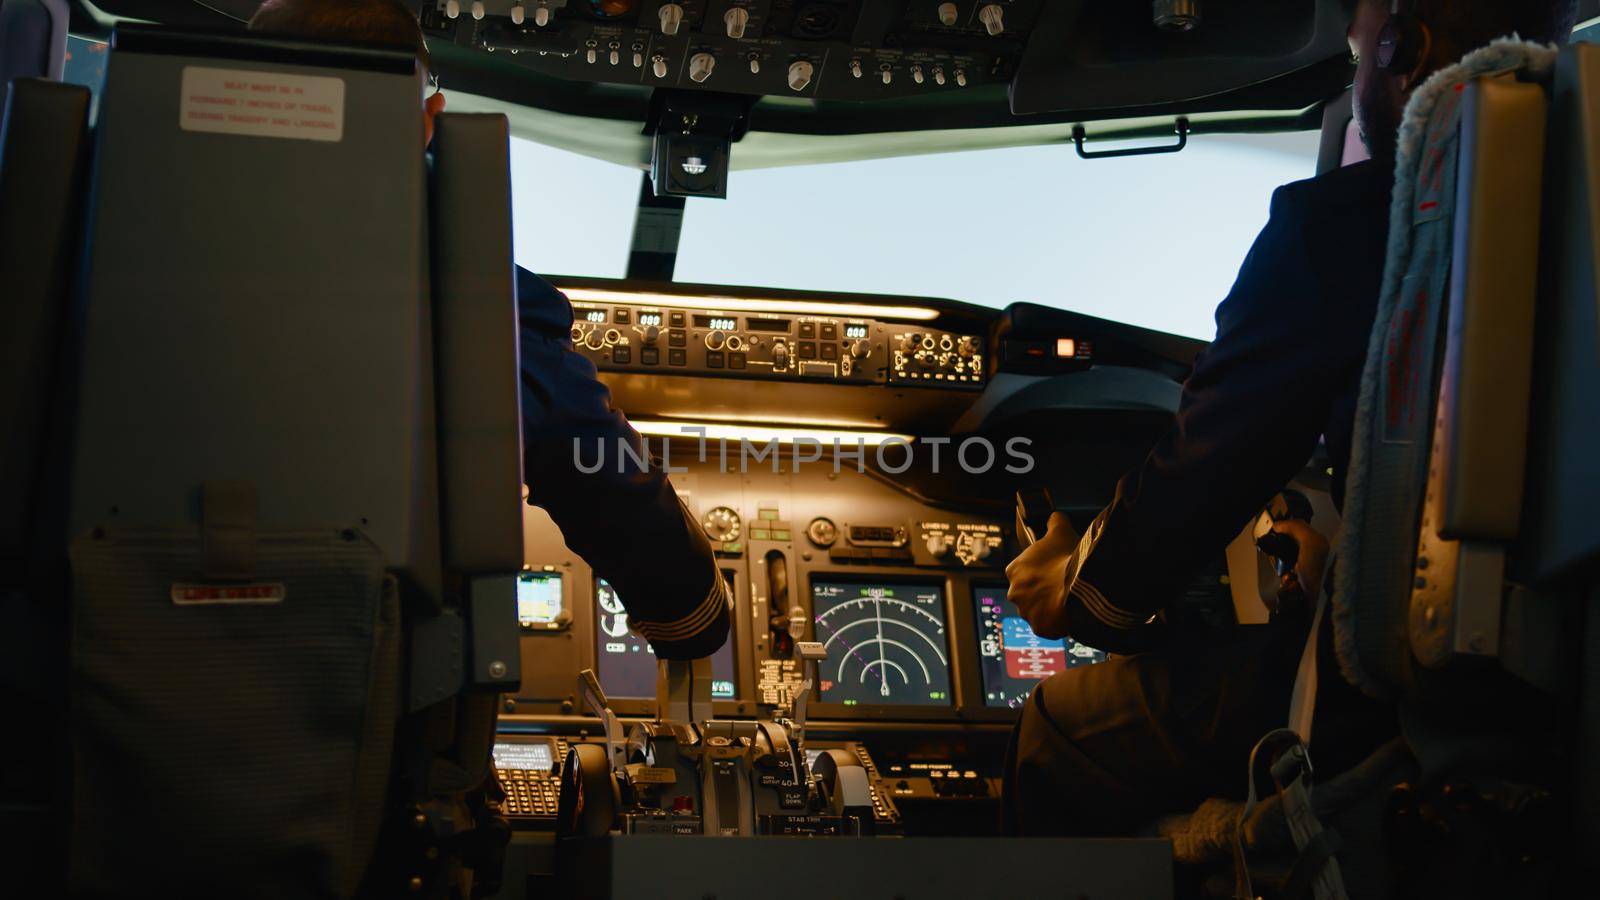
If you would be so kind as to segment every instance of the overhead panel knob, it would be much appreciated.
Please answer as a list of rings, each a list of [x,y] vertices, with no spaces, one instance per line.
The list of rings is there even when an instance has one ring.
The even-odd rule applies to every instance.
[[[459,17],[460,11],[460,7],[459,0],[447,0],[445,8],[446,17],[453,20]]]
[[[914,64],[911,68],[912,77],[914,82],[919,85],[923,83],[925,79],[923,67],[919,64]]]
[[[659,341],[660,329],[658,326],[648,326],[643,330],[642,339],[646,345],[654,345]]]
[[[669,36],[677,34],[681,25],[684,13],[683,7],[676,3],[667,3],[660,7],[658,13],[662,33]]]
[[[867,340],[858,339],[850,343],[849,348],[849,352],[852,357],[856,359],[865,359],[870,355],[871,347]]]
[[[751,74],[759,74],[761,67],[761,59],[759,53],[752,53],[749,57],[749,65]]]
[[[997,36],[1005,30],[1004,23],[1004,9],[1000,4],[990,3],[981,8],[979,15],[979,20],[986,28],[989,36]]]
[[[665,78],[668,73],[668,65],[665,55],[658,54],[652,57],[652,69],[653,73],[656,78]]]
[[[853,78],[860,79],[863,74],[862,65],[860,59],[852,59],[849,64],[849,70]]]
[[[952,542],[949,536],[941,533],[928,534],[926,541],[926,547],[930,555],[936,558],[941,558],[948,555],[952,547]]]
[[[749,18],[748,10],[742,7],[735,6],[728,9],[724,16],[727,36],[732,39],[740,39],[744,37]]]
[[[535,25],[539,27],[544,27],[548,25],[551,19],[552,12],[547,1],[548,0],[540,0],[535,10],[534,19]]]
[[[788,69],[788,83],[791,89],[797,92],[805,90],[811,83],[814,73],[814,67],[812,63],[806,60],[796,60]]]
[[[689,77],[696,83],[703,83],[708,79],[714,70],[716,61],[714,56],[707,52],[700,52],[691,57],[689,64]]]
[[[479,0],[475,0],[471,5],[471,11],[472,17],[476,20],[482,20],[485,14],[483,3]]]
[[[1189,32],[1201,23],[1201,8],[1199,0],[1155,0],[1153,7],[1153,20],[1156,27],[1169,32]]]
[[[947,27],[952,27],[957,24],[959,16],[959,11],[957,5],[951,2],[940,3],[937,11],[940,22]]]
[[[525,17],[525,9],[521,3],[517,3],[510,9],[510,18],[513,23],[519,26],[523,24]]]

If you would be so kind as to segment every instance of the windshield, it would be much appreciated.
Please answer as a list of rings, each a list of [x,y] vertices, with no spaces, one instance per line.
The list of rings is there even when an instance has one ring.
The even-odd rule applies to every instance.
[[[1255,235],[1266,220],[1271,193],[1277,186],[1313,175],[1319,135],[1307,133],[1260,136],[1199,136],[1179,154],[1084,161],[1067,145],[1002,149],[732,173],[727,200],[688,200],[675,278],[686,282],[937,296],[999,307],[1018,301],[1034,302],[1202,339],[1214,336],[1213,310],[1226,294]],[[624,273],[639,175],[631,170],[520,141],[515,151],[519,263],[548,274],[619,276]],[[559,225],[548,217],[551,209],[563,211]]]

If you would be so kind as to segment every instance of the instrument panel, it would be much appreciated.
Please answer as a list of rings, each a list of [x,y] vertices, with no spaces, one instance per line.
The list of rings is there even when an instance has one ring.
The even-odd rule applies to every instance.
[[[612,294],[608,301],[573,299],[574,321],[570,336],[575,347],[604,371],[645,372],[787,381],[818,381],[843,384],[910,384],[981,391],[986,379],[984,342],[979,335],[960,334],[921,325],[862,317],[796,314],[791,312],[755,312],[713,307],[672,307],[650,302],[664,299],[659,295]]]
[[[1088,347],[1108,348],[1110,365],[1151,366],[1168,359],[1110,328],[1079,319],[999,323],[991,313],[951,301],[592,279],[559,279],[574,311],[571,339],[642,433],[709,542],[733,594],[730,640],[711,658],[714,718],[728,723],[788,719],[806,676],[797,645],[814,641],[826,649],[807,706],[807,748],[843,752],[868,771],[877,834],[976,834],[990,830],[1010,725],[1033,688],[1056,673],[1106,660],[1099,650],[1036,635],[1006,598],[1004,567],[1018,550],[1009,496],[989,503],[986,490],[1009,480],[972,481],[945,496],[940,465],[992,472],[1000,460],[964,448],[979,440],[1016,463],[1009,434],[957,431],[965,412],[1004,400],[1006,389],[1096,365]],[[544,511],[527,506],[524,524],[526,571],[519,586],[522,686],[504,705],[501,726],[519,737],[594,743],[601,737],[577,689],[577,673],[592,668],[613,714],[647,722],[655,717],[658,664],[646,641],[630,630],[623,596],[571,551]],[[1199,576],[1188,601],[1233,611],[1228,579],[1213,568]],[[993,378],[1021,343],[1045,361],[1009,382]],[[544,819],[523,818],[523,827],[544,828]],[[617,521],[618,540],[627,540],[627,521]],[[1099,435],[1082,443],[1103,453]]]
[[[676,0],[433,0],[422,9],[423,27],[431,34],[470,48],[504,55],[513,64],[570,80],[736,93],[849,100],[887,99],[1009,83],[1017,69],[1044,0],[870,3],[859,0]]]

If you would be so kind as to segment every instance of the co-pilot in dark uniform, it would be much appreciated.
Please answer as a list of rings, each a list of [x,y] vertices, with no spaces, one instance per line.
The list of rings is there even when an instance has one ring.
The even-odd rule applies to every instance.
[[[644,458],[640,437],[611,405],[609,392],[598,380],[594,364],[574,351],[570,338],[572,311],[567,299],[539,276],[520,268],[517,273],[524,470],[530,501],[548,511],[570,547],[615,587],[628,612],[630,628],[647,639],[660,659],[692,659],[710,655],[725,642],[730,626],[728,595],[709,543],[663,473],[638,466],[618,451],[619,442],[630,445],[634,459]],[[415,46],[425,67],[430,64],[421,29],[412,13],[399,0],[267,0],[252,18],[250,29],[304,37]],[[606,465],[592,475],[578,470],[574,440],[582,442],[585,461],[594,461],[597,441],[604,443]],[[444,95],[436,92],[424,100],[425,143],[431,139],[433,117],[445,108]]]
[[[1038,632],[1129,655],[1059,673],[1033,690],[1012,739],[1005,791],[1005,823],[1012,833],[1126,836],[1166,813],[1192,811],[1208,796],[1242,796],[1249,750],[1260,737],[1283,724],[1305,633],[1276,628],[1216,645],[1170,633],[1157,639],[1145,623],[1176,598],[1195,571],[1221,554],[1240,528],[1300,471],[1322,436],[1332,461],[1334,498],[1341,503],[1359,384],[1384,272],[1398,116],[1410,91],[1430,73],[1505,34],[1542,42],[1564,42],[1576,15],[1574,0],[1402,0],[1399,11],[1419,17],[1433,38],[1414,67],[1384,70],[1377,65],[1378,34],[1393,11],[1393,0],[1359,0],[1349,42],[1360,59],[1355,86],[1356,116],[1375,159],[1281,188],[1273,197],[1269,222],[1247,257],[1232,291],[1216,312],[1217,334],[1186,383],[1175,425],[1140,466],[1119,481],[1113,501],[1078,540],[1063,516],[1008,568],[1012,598]],[[1331,666],[1319,677],[1315,757],[1321,778],[1347,769],[1396,731],[1394,712],[1359,695]],[[1323,631],[1318,660],[1332,662],[1331,630]]]

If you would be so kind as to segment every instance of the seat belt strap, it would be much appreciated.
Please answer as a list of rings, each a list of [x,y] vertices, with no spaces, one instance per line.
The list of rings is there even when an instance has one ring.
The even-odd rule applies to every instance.
[[[1305,646],[1301,655],[1292,692],[1288,720],[1288,729],[1296,734],[1307,745],[1311,744],[1314,713],[1318,683],[1318,669],[1319,637],[1328,604],[1327,591],[1320,591]]]
[[[1332,860],[1334,854],[1342,848],[1342,842],[1335,831],[1323,831],[1303,849],[1291,868],[1279,894],[1284,900],[1299,900],[1314,896],[1314,881]]]
[[[1326,846],[1330,839],[1311,806],[1312,768],[1308,749],[1316,701],[1319,635],[1328,602],[1327,592],[1321,590],[1300,661],[1291,695],[1288,728],[1275,730],[1262,738],[1252,750],[1249,763],[1247,799],[1236,826],[1234,838],[1235,894],[1237,900],[1253,900],[1254,894],[1244,850],[1244,828],[1258,801],[1257,785],[1258,763],[1263,761],[1262,751],[1275,745],[1285,747],[1272,764],[1271,773],[1282,801],[1286,823],[1296,847],[1304,860],[1308,847]],[[1341,872],[1330,850],[1310,882],[1313,895],[1318,900],[1348,900]]]

